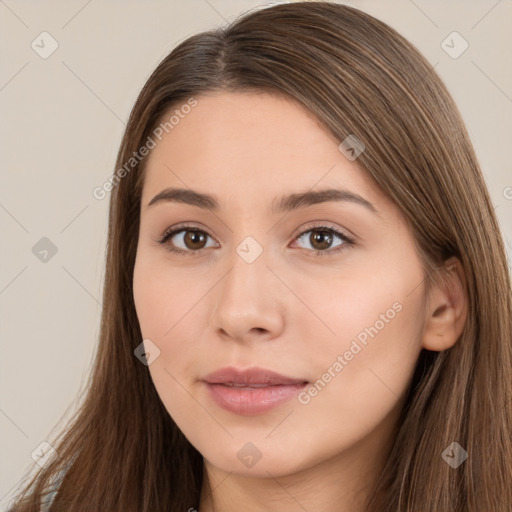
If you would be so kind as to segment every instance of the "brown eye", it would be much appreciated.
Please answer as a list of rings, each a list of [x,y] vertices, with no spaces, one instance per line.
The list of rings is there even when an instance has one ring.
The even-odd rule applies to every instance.
[[[165,233],[159,243],[168,246],[168,250],[180,254],[193,254],[198,252],[207,247],[208,238],[212,238],[205,232],[193,227],[182,227],[169,230]]]
[[[327,255],[331,255],[355,245],[354,239],[340,232],[333,227],[323,226],[317,226],[304,231],[295,239],[310,245],[307,248],[314,251],[316,255],[320,256]],[[340,241],[333,245],[337,238]]]

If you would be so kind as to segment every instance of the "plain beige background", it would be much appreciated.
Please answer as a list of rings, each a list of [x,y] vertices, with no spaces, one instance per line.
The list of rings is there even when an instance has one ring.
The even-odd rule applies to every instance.
[[[0,379],[0,426],[1,430],[0,509],[4,510],[24,471],[37,465],[30,455],[45,441],[87,380],[99,331],[108,199],[96,200],[91,193],[113,173],[116,154],[128,115],[138,93],[157,64],[177,43],[195,33],[223,24],[249,9],[276,2],[259,3],[251,0],[114,1],[84,0],[43,2],[0,0],[0,36],[2,44],[0,87],[2,168],[0,194],[0,222],[2,237],[2,263],[0,275],[1,340]],[[388,23],[419,48],[443,78],[463,114],[484,172],[510,254],[512,237],[512,63],[510,59],[512,0],[429,1],[425,0],[356,0],[348,2]],[[43,236],[50,240],[57,253],[40,254]],[[58,48],[48,57],[53,43]]]

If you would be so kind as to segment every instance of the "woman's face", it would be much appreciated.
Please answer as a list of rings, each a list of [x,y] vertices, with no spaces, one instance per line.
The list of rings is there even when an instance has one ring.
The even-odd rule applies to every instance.
[[[150,153],[142,196],[140,233],[134,275],[134,297],[152,379],[162,402],[180,429],[211,465],[223,471],[256,476],[282,476],[323,464],[342,463],[345,470],[374,466],[390,436],[422,345],[422,332],[425,315],[423,269],[411,235],[398,208],[381,193],[357,164],[357,152],[341,152],[337,141],[307,111],[294,102],[274,96],[244,92],[200,95],[194,107],[180,109],[175,121]],[[211,373],[227,367],[242,370],[254,368],[275,372],[291,381],[256,374],[253,380],[228,373],[208,379]],[[329,189],[340,191],[337,196],[318,193]],[[163,243],[157,242],[173,229],[177,231]],[[182,194],[171,193],[169,189],[182,189]]]

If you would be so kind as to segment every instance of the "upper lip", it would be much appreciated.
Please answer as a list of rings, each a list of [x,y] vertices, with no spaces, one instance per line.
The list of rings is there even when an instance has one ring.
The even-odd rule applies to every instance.
[[[303,384],[307,382],[305,379],[290,378],[270,370],[256,367],[244,369],[240,369],[233,367],[225,367],[212,372],[201,380],[211,384],[220,384],[236,386],[256,386],[260,387],[276,385],[280,385]]]

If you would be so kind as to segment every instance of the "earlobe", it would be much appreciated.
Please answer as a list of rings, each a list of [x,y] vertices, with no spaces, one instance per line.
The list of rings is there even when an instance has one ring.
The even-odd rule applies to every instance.
[[[462,332],[467,319],[468,303],[465,275],[462,265],[457,258],[453,257],[447,260],[439,271],[440,275],[435,281],[430,290],[422,341],[422,347],[428,350],[441,351],[450,348],[456,343]]]

